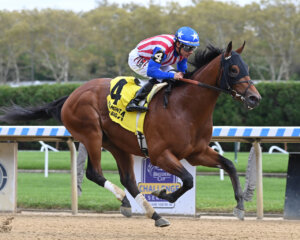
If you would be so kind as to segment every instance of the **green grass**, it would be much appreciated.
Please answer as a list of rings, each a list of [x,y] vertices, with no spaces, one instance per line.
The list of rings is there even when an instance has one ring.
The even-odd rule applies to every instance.
[[[21,169],[44,169],[45,154],[44,152],[34,151],[19,151],[18,154],[18,168]],[[52,152],[52,150],[49,154],[48,160],[49,164],[49,170],[70,170],[70,152],[68,151]],[[117,167],[116,162],[112,156],[109,152],[102,152],[102,159],[101,164],[104,170],[117,170]]]
[[[43,173],[18,173],[18,207],[25,208],[58,209],[71,209],[71,179],[70,174],[58,174],[50,173],[48,178],[44,178]],[[228,176],[225,176],[225,181],[220,181],[218,176],[197,176],[196,205],[197,211],[208,211],[231,212],[236,203],[234,198],[232,186]],[[91,210],[100,212],[114,210],[118,210],[120,205],[119,201],[115,199],[112,193],[90,181],[85,178],[82,186],[83,193],[78,202],[79,209]],[[286,179],[272,178],[263,178],[264,208],[264,212],[282,213],[284,207],[285,189]],[[44,169],[44,153],[35,151],[18,151],[18,169]],[[287,173],[288,155],[263,153],[263,172],[270,172]],[[70,169],[70,153],[67,151],[49,152],[49,169],[53,169],[66,170]],[[242,152],[238,154],[238,163],[234,162],[234,153],[225,153],[225,157],[233,161],[239,172],[244,172],[246,168],[249,154]],[[102,152],[102,159],[101,163],[104,170],[117,170],[116,162],[109,152]],[[106,173],[105,176],[114,183],[123,188],[120,183],[118,174],[110,174]],[[253,201],[244,205],[248,212],[256,212],[256,197],[255,195]],[[217,172],[220,170],[198,166],[196,171],[213,171]],[[241,184],[244,185],[244,178],[240,177]]]
[[[42,173],[18,173],[18,207],[25,208],[54,209],[64,209],[71,208],[71,174],[53,173],[50,174],[46,179]],[[105,211],[118,209],[120,205],[119,201],[114,198],[113,194],[85,178],[82,187],[84,191],[78,202],[79,209],[86,209],[98,211]],[[110,181],[121,187],[118,174],[106,174]]]
[[[23,208],[58,209],[71,209],[71,178],[70,174],[52,173],[46,179],[42,173],[18,173],[18,207]],[[212,211],[223,212],[232,212],[233,208],[236,204],[230,179],[226,175],[224,181],[220,181],[218,176],[197,176],[196,205],[197,211],[206,212]],[[84,178],[82,195],[79,199],[78,204],[79,209],[83,210],[91,210],[99,212],[108,211],[118,211],[120,203],[109,191]],[[264,212],[283,213],[286,179],[280,178],[263,178],[264,198]],[[254,195],[253,201],[245,204],[246,212],[256,212],[256,199]],[[118,174],[112,174],[108,173],[104,176],[114,183],[123,188],[120,183]],[[244,178],[240,177],[242,187],[244,184]]]
[[[231,212],[233,207],[237,204],[234,198],[234,194],[230,179],[227,175],[224,180],[225,181],[220,181],[219,176],[197,176],[196,206],[198,211],[202,211]],[[284,203],[285,195],[286,179],[282,178],[263,178],[263,190],[264,212],[281,213],[283,212]],[[251,202],[245,202],[245,208],[247,212],[256,212],[256,191]],[[245,177],[240,177],[241,184],[243,189],[244,187]]]
[[[18,151],[18,169],[44,169],[44,163],[45,153],[36,151]],[[288,154],[278,154],[280,153],[273,154],[263,153],[262,157],[263,161],[263,172],[269,172],[286,173],[287,169],[288,159]],[[49,169],[70,169],[70,152],[66,151],[59,152],[49,152]],[[234,160],[234,153],[225,153],[225,157],[233,161],[236,167],[238,172],[244,172],[246,168],[248,160],[249,153],[241,152],[238,155],[238,159],[237,164]],[[101,165],[104,170],[117,170],[117,166],[115,161],[109,152],[102,152],[102,156]],[[196,171],[207,171],[216,172],[220,170],[214,168],[210,168],[198,166]]]

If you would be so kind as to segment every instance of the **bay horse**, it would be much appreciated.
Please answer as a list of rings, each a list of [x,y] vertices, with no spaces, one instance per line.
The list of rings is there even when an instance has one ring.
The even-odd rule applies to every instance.
[[[151,160],[151,164],[179,177],[183,183],[181,187],[174,192],[168,193],[164,190],[153,192],[155,196],[173,203],[187,191],[193,187],[193,177],[183,166],[179,160],[185,159],[193,166],[199,165],[224,169],[230,177],[233,186],[234,194],[237,203],[233,213],[240,219],[244,219],[244,199],[237,172],[233,163],[213,150],[209,145],[212,136],[213,120],[213,111],[220,92],[231,93],[234,98],[244,102],[245,106],[250,109],[255,107],[259,104],[261,97],[250,78],[247,65],[242,59],[240,55],[244,49],[245,43],[235,51],[232,50],[231,41],[224,52],[210,45],[205,51],[200,51],[196,54],[194,62],[196,69],[184,77],[189,77],[202,87],[184,83],[172,90],[167,108],[163,107],[162,100],[164,96],[162,90],[156,94],[150,104],[144,123],[144,133],[148,147],[148,154]],[[121,212],[126,216],[131,216],[131,206],[123,190],[112,183],[103,176],[101,165],[101,146],[110,151],[117,163],[121,182],[145,212],[147,216],[155,221],[155,226],[168,226],[169,222],[159,215],[140,192],[136,184],[133,166],[133,155],[144,156],[140,148],[135,134],[126,130],[110,119],[106,99],[110,91],[110,78],[101,78],[89,81],[76,89],[69,95],[53,102],[39,107],[30,107],[24,108],[17,106],[3,109],[4,115],[0,116],[0,121],[12,122],[17,120],[44,119],[55,117],[62,122],[75,139],[84,144],[88,152],[88,163],[86,174],[88,179],[111,191],[121,203]]]

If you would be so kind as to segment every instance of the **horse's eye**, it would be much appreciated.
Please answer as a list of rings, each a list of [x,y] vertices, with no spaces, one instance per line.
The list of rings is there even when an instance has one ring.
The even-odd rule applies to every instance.
[[[232,65],[231,67],[230,65],[229,74],[231,77],[236,77],[239,73],[239,69],[237,65]]]

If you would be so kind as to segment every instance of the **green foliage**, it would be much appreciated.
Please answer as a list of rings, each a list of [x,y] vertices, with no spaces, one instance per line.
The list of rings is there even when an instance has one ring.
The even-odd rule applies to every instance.
[[[300,82],[274,83],[268,83],[267,82],[257,84],[256,87],[262,96],[262,100],[259,106],[253,110],[249,111],[243,107],[241,103],[233,100],[229,95],[221,94],[217,102],[214,114],[214,125],[222,126],[226,125],[233,126],[295,126],[299,125],[300,119],[300,111],[298,111],[298,107],[300,104]],[[0,86],[0,106],[10,106],[12,101],[16,104],[23,106],[33,105],[35,106],[50,102],[63,96],[68,95],[77,88],[81,84],[55,84],[51,85],[46,85],[19,87],[15,88],[6,86]]]
[[[276,83],[278,84],[262,83],[257,86],[257,87],[261,94],[262,98],[261,104],[258,108],[253,111],[254,114],[249,115],[249,119],[247,122],[252,122],[255,124],[265,126],[267,125],[272,126],[295,126],[299,125],[300,119],[300,112],[298,111],[298,107],[300,103],[300,97],[299,93],[300,89],[300,82],[289,82],[287,83]],[[253,115],[256,114],[256,116]]]
[[[284,83],[278,83],[264,82],[255,85],[262,97],[262,101],[258,107],[250,111],[244,108],[241,103],[233,100],[229,95],[221,94],[217,102],[213,117],[214,125],[217,126],[298,126],[300,121],[300,111],[298,111],[300,103],[300,82],[290,82]],[[45,85],[21,87],[14,88],[6,86],[0,86],[0,106],[9,106],[13,102],[19,105],[24,106],[32,105],[35,106],[50,102],[63,96],[68,95],[81,84],[54,84],[52,85]],[[17,123],[21,125],[26,125],[30,124],[35,125],[56,125],[60,124],[53,120],[44,121],[42,122],[36,121]],[[31,146],[31,143],[22,144],[22,149],[36,149],[36,147],[23,148],[23,146]],[[296,151],[299,144],[293,144],[289,150]],[[233,144],[227,147],[228,144],[224,143],[225,149],[232,151]],[[243,145],[242,151],[248,150],[249,146]]]
[[[44,85],[32,86],[20,87],[16,87],[0,86],[0,106],[9,106],[13,103],[24,107],[29,106],[35,106],[42,105],[64,96],[68,95],[74,91],[81,84],[52,84],[50,85],[46,84]],[[20,125],[32,124],[35,125],[58,125],[59,123],[52,119],[44,122],[35,121],[18,123]]]
[[[68,95],[81,85],[79,84],[54,84],[48,85],[47,83],[42,85],[30,86],[18,87],[0,86],[0,106],[7,106],[11,105],[11,102],[22,106],[31,105],[41,105],[39,104],[50,102],[63,96]]]
[[[234,49],[238,48],[246,39],[245,61],[249,63],[252,79],[281,80],[299,79],[299,51],[300,47],[299,28],[300,19],[299,6],[296,1],[286,0],[264,0],[244,6],[233,3],[226,3],[215,0],[208,1],[193,1],[192,5],[183,7],[176,2],[170,1],[167,6],[150,2],[147,7],[138,3],[125,4],[123,5],[105,2],[98,2],[98,7],[88,12],[80,13],[54,9],[14,11],[0,11],[0,83],[40,80],[54,80],[58,82],[66,82],[72,80],[87,80],[98,77],[109,77],[132,74],[127,62],[128,53],[143,39],[163,33],[172,34],[181,26],[190,26],[199,32],[201,46],[203,50],[208,42],[221,48],[225,47],[229,41],[233,41]]]
[[[214,116],[214,125],[243,126],[298,126],[300,121],[300,112],[297,110],[300,103],[300,97],[299,93],[300,89],[300,83],[296,82],[290,82],[286,83],[260,83],[255,85],[262,97],[260,105],[256,108],[250,111],[249,111],[242,107],[240,103],[232,100],[229,96],[223,95],[220,96],[216,105]]]

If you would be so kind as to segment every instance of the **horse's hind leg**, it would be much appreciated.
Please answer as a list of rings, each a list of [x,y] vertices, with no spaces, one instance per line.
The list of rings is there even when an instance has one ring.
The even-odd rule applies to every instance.
[[[92,181],[103,187],[104,187],[105,182],[106,180],[103,175],[102,169],[100,164],[101,160],[101,156],[102,138],[102,132],[100,132],[100,134],[95,133],[91,133],[88,138],[81,142],[85,145],[88,153],[88,163],[86,173],[87,178]]]
[[[236,202],[237,200],[237,205],[234,210],[233,212],[235,216],[239,218],[240,220],[244,220],[244,203],[243,194],[240,183],[235,166],[234,165],[231,161],[220,155],[219,154],[219,159],[221,164],[221,168],[224,169],[229,175],[233,186]]]
[[[124,191],[114,184],[112,183],[104,177],[102,173],[101,174],[95,171],[94,167],[92,166],[92,162],[89,156],[88,158],[88,164],[86,172],[86,175],[88,179],[107,189],[114,194],[117,199],[122,202],[122,206],[125,208],[130,208],[130,204],[128,200]],[[129,217],[131,216],[131,210],[127,210],[125,209],[122,211],[121,212],[124,216]]]
[[[138,189],[136,182],[133,168],[134,162],[131,154],[125,152],[113,145],[113,144],[109,143],[109,144],[103,146],[111,152],[117,162],[118,167],[120,176],[120,180],[122,184],[128,191],[135,200],[140,207],[145,211],[147,217],[151,218],[151,219],[155,220],[155,226],[164,227],[171,224],[165,219],[158,215],[154,209]],[[121,209],[122,212],[122,206]]]
[[[231,161],[222,156],[215,151],[209,147],[207,147],[206,151],[198,154],[194,154],[186,159],[191,163],[189,164],[195,165],[193,166],[200,165],[210,167],[216,167],[224,169],[228,174],[231,180],[237,205],[234,210],[234,215],[238,217],[241,220],[245,219],[244,218],[244,203],[243,194],[240,183],[235,166],[234,165]]]
[[[86,175],[88,179],[107,189],[113,193],[118,200],[122,202],[122,205],[128,205],[129,201],[127,200],[125,192],[117,186],[106,179],[103,175],[102,169],[100,164],[101,158],[102,136],[102,132],[98,133],[100,134],[91,133],[88,138],[83,141],[84,144],[88,152],[88,164],[86,172]],[[127,213],[125,216],[129,216]]]

